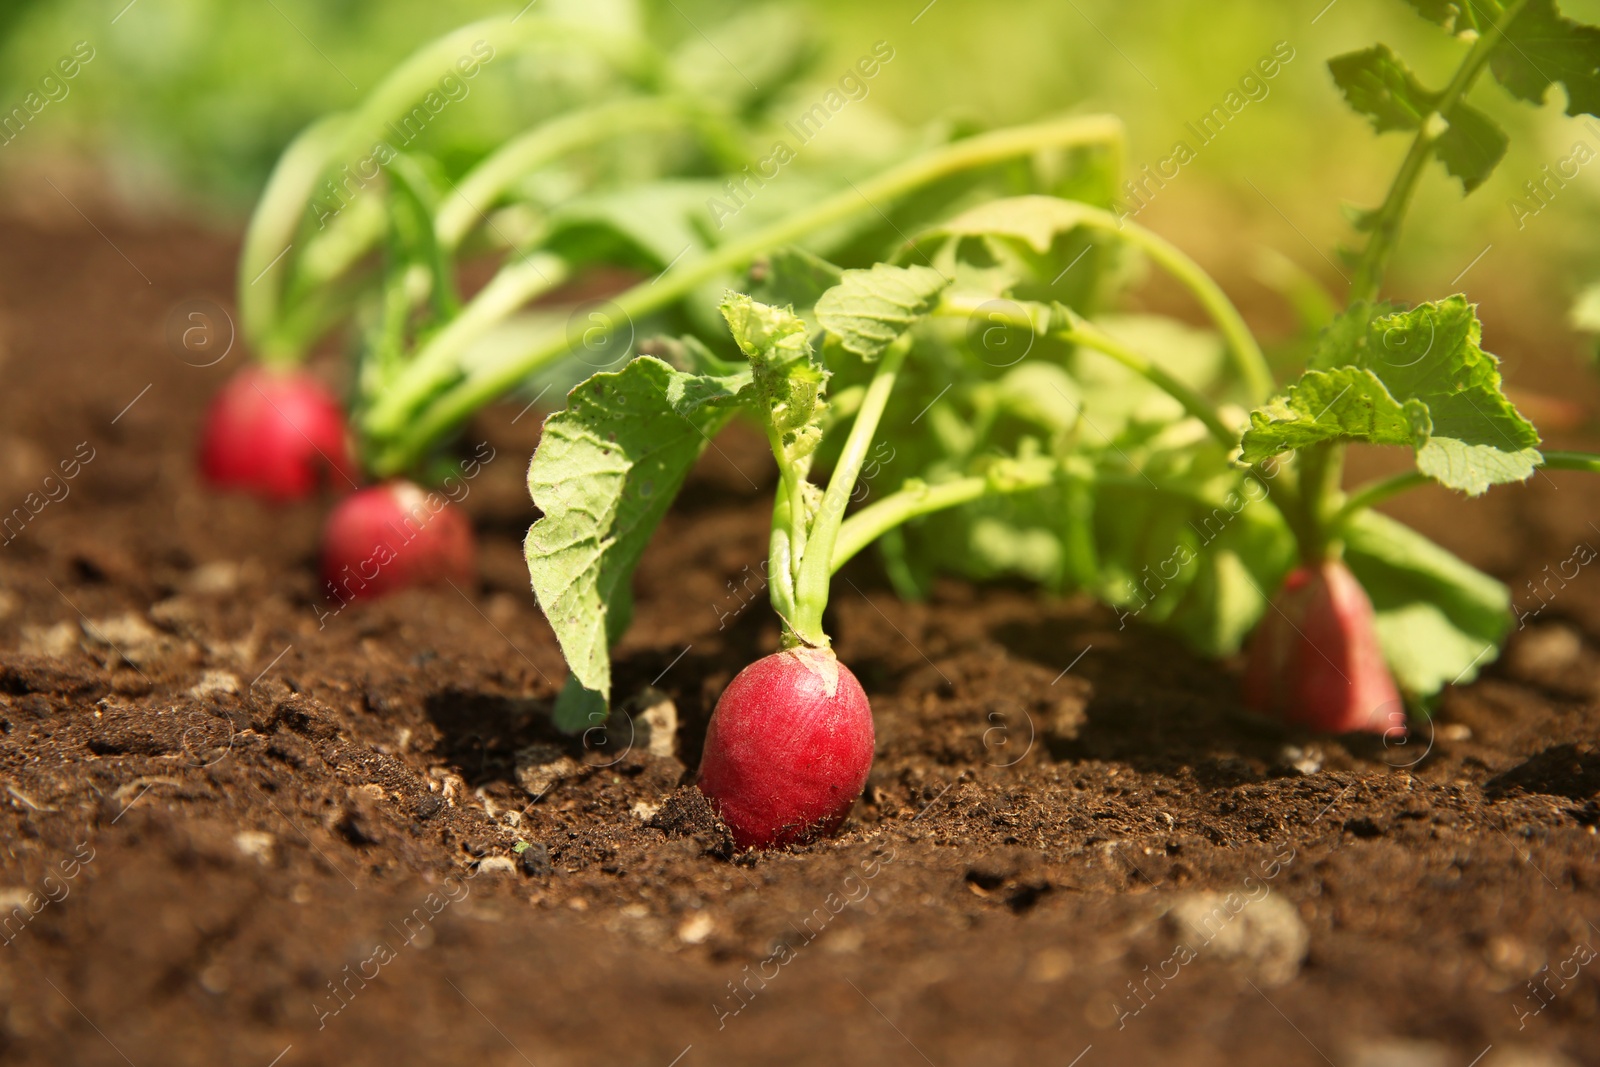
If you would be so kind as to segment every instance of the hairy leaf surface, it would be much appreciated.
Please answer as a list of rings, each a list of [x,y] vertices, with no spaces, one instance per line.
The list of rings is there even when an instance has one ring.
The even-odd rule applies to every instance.
[[[1420,471],[1444,485],[1476,496],[1492,485],[1525,480],[1541,460],[1538,433],[1503,394],[1497,359],[1480,348],[1481,328],[1472,305],[1460,295],[1405,311],[1387,312],[1363,304],[1348,311],[1326,330],[1309,371],[1285,393],[1253,413],[1243,441],[1242,460],[1252,463],[1278,452],[1323,441],[1352,440],[1383,444],[1412,444]]]
[[[575,682],[591,697],[564,694],[557,725],[571,731],[596,724],[592,715],[609,700],[611,680],[609,648],[626,627],[631,606],[630,582],[641,553],[709,438],[726,422],[751,380],[748,371],[725,378],[686,374],[653,357],[639,357],[617,372],[598,373],[577,386],[568,397],[568,407],[548,418],[528,475],[530,494],[544,515],[531,526],[524,545],[534,592],[559,642]]]
[[[873,362],[918,319],[934,307],[949,281],[936,270],[922,266],[895,266],[879,263],[869,269],[844,271],[839,283],[822,294],[815,304],[818,322],[848,352],[867,362]]]

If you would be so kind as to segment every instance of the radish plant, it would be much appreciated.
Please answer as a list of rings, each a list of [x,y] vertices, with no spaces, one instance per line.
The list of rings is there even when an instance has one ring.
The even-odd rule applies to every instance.
[[[1330,646],[1352,652],[1336,683],[1286,706],[1297,668],[1266,626],[1250,653],[1251,698],[1258,706],[1341,728],[1392,729],[1381,705],[1392,701],[1382,663],[1358,650],[1368,644],[1366,588],[1376,605],[1378,635],[1399,685],[1415,698],[1428,698],[1447,683],[1469,680],[1498,647],[1511,623],[1505,590],[1466,573],[1455,559],[1371,512],[1372,505],[1414,486],[1433,482],[1475,496],[1495,485],[1524,481],[1539,467],[1598,470],[1594,457],[1540,451],[1540,434],[1503,394],[1497,359],[1481,348],[1481,328],[1473,307],[1462,294],[1408,308],[1379,300],[1383,277],[1420,175],[1436,159],[1470,193],[1485,181],[1507,149],[1507,136],[1465,97],[1486,70],[1513,97],[1538,104],[1559,81],[1571,115],[1600,114],[1600,29],[1565,19],[1551,0],[1450,3],[1410,0],[1419,13],[1462,39],[1464,58],[1443,90],[1429,90],[1384,44],[1333,59],[1328,65],[1346,100],[1379,131],[1409,132],[1412,142],[1381,206],[1354,216],[1367,241],[1356,259],[1346,308],[1325,330],[1299,379],[1251,414],[1239,461],[1255,463],[1293,453],[1299,492],[1285,513],[1318,593],[1305,602],[1307,625],[1331,627]],[[1349,441],[1410,447],[1416,469],[1345,494],[1340,489],[1342,452]],[[1286,582],[1284,596],[1296,600],[1298,571]],[[1341,574],[1341,553],[1359,585]]]
[[[839,165],[807,152],[730,212],[724,198],[769,166],[784,116],[772,110],[815,55],[802,19],[780,8],[764,8],[729,22],[711,40],[663,50],[643,26],[524,15],[474,23],[420,49],[351,111],[319,120],[285,150],[247,233],[238,276],[243,333],[270,368],[287,372],[302,362],[319,339],[343,324],[353,334],[355,354],[349,421],[356,462],[372,479],[432,481],[456,432],[476,411],[516,389],[533,395],[626,360],[636,326],[704,335],[717,328],[719,295],[756,259],[796,241],[846,262],[870,260],[904,228],[919,228],[953,204],[1002,191],[1070,191],[1057,178],[1068,170],[1080,188],[1101,185],[1121,154],[1121,126],[1106,118],[1073,119],[948,142],[948,133],[900,135],[923,150]],[[407,130],[468,121],[455,101],[490,92],[497,71],[516,72],[522,83],[543,66],[532,87],[546,90],[529,127],[467,151],[457,141],[413,140]],[[706,56],[708,48],[754,57],[740,66],[761,88]],[[294,434],[246,432],[263,455]],[[404,570],[411,577],[451,571],[450,560]],[[346,556],[330,526],[324,556]],[[1104,164],[1065,168],[1068,157]]]
[[[1409,307],[1379,302],[1381,282],[1420,173],[1435,158],[1471,192],[1504,154],[1506,136],[1464,96],[1486,69],[1516,96],[1537,102],[1561,80],[1571,114],[1600,111],[1600,30],[1563,19],[1551,0],[1457,3],[1410,0],[1420,13],[1461,36],[1465,56],[1445,90],[1428,90],[1383,45],[1331,61],[1335,83],[1378,130],[1407,130],[1413,143],[1382,206],[1355,219],[1365,235],[1347,305],[1321,331],[1303,373],[1280,391],[1257,342],[1218,284],[1177,248],[1108,208],[1116,176],[944,200],[927,224],[898,226],[867,263],[857,241],[844,259],[813,237],[860,203],[847,194],[704,255],[617,299],[627,315],[646,315],[752,262],[744,287],[719,302],[726,332],[706,330],[644,346],[628,364],[589,377],[547,423],[528,478],[542,514],[526,540],[532,583],[572,670],[554,716],[569,731],[603,720],[611,695],[610,650],[628,624],[632,568],[708,439],[737,414],[763,429],[778,466],[767,572],[783,648],[742,672],[720,699],[709,726],[700,782],[746,847],[806,841],[837,826],[865,780],[873,738],[865,694],[832,652],[824,621],[831,575],[874,542],[892,583],[913,597],[941,570],[981,579],[1016,574],[1058,590],[1086,590],[1113,606],[1120,624],[1165,624],[1211,655],[1235,653],[1250,640],[1245,692],[1250,704],[1316,730],[1392,732],[1447,684],[1469,680],[1498,647],[1511,623],[1505,587],[1371,507],[1410,486],[1435,483],[1473,496],[1547,468],[1600,470],[1600,458],[1541,451],[1538,430],[1507,400],[1472,305],[1460,295]],[[957,158],[994,160],[1005,144],[1071,144],[1071,123],[975,136],[880,176],[867,201],[905,193]],[[1191,293],[1211,329],[1108,311],[1137,259],[1163,269]],[[565,347],[552,341],[442,395],[421,416],[419,443]],[[1412,448],[1416,470],[1345,493],[1341,453],[1351,441]],[[876,439],[893,443],[876,479],[899,488],[851,511],[864,461]],[[1078,138],[1105,125],[1078,119]]]

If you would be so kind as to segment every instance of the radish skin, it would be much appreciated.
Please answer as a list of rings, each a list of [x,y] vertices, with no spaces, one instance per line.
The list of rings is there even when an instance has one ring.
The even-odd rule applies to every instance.
[[[323,534],[321,571],[328,598],[341,602],[378,597],[406,588],[450,581],[469,582],[474,574],[475,547],[473,533],[465,514],[438,493],[427,493],[410,482],[396,481],[358,491],[342,500],[330,515]]]
[[[855,675],[828,650],[801,647],[769,655],[742,670],[725,689],[710,719],[700,770],[699,788],[709,797],[742,849],[768,849],[813,841],[837,831],[864,787],[872,761],[875,738],[869,702]]]
[[[1384,657],[1375,631],[1372,603],[1356,578],[1341,561],[1327,561],[1318,565],[1300,567],[1288,575],[1253,637],[1249,650],[1245,679],[1246,703],[1253,708],[1323,733],[1368,732],[1383,734],[1405,730],[1404,706]]]
[[[281,372],[251,367],[232,378],[213,400],[207,412],[200,445],[200,469],[205,480],[215,488],[243,490],[273,502],[287,502],[311,496],[324,481],[352,485],[357,472],[348,447],[344,414],[335,397],[316,379],[301,371]]]

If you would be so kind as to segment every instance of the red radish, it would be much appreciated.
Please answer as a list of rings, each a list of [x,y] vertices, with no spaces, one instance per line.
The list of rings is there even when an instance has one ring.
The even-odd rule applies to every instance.
[[[1251,641],[1245,677],[1246,702],[1254,708],[1324,733],[1364,731],[1382,734],[1405,730],[1404,707],[1379,645],[1371,602],[1357,579],[1341,561],[1328,561],[1316,566],[1298,568],[1287,577]]]
[[[723,692],[710,719],[700,770],[699,788],[711,799],[741,848],[770,848],[808,842],[836,831],[864,787],[873,756],[874,731],[868,699],[855,676],[828,650],[801,647],[766,656],[741,671]]]
[[[335,398],[319,381],[302,371],[282,372],[252,367],[235,376],[212,401],[202,433],[200,460],[203,477],[214,486],[247,490],[270,500],[287,502],[313,494],[329,470],[340,484],[357,474],[347,443],[343,411]]]
[[[410,482],[395,481],[361,490],[343,499],[329,516],[323,535],[321,572],[329,598],[342,602],[375,597],[406,588],[452,580],[469,581],[473,573],[475,550],[472,529],[464,514],[438,492],[427,493]]]

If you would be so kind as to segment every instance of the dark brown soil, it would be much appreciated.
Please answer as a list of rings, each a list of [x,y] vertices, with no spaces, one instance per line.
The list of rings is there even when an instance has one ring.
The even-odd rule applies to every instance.
[[[1477,684],[1448,693],[1435,727],[1404,746],[1296,735],[1238,711],[1235,673],[1083,602],[948,583],[928,605],[898,603],[866,561],[837,584],[831,632],[873,699],[881,747],[866,795],[838,838],[794,853],[739,857],[688,781],[714,697],[738,668],[773,646],[771,613],[743,584],[762,556],[769,471],[758,443],[733,433],[709,454],[641,569],[635,627],[617,656],[622,695],[655,687],[676,702],[678,757],[650,754],[642,726],[572,743],[544,725],[564,668],[528,590],[518,542],[531,516],[521,481],[539,418],[495,411],[470,433],[497,450],[466,501],[484,541],[477,586],[409,594],[319,620],[311,558],[325,502],[279,509],[201,491],[190,451],[202,405],[242,357],[198,370],[164,339],[170,310],[193,297],[231,306],[233,248],[194,232],[86,226],[73,215],[58,225],[0,224],[0,514],[13,514],[83,442],[94,457],[0,552],[0,883],[6,909],[0,957],[0,1059],[30,1064],[639,1064],[1339,1064],[1600,1064],[1600,964],[1591,964],[1600,916],[1600,583],[1587,570],[1566,585]],[[1593,539],[1600,485],[1566,475],[1473,504],[1422,495],[1399,512],[1519,588]],[[1527,383],[1592,403],[1594,385],[1555,357],[1536,321],[1490,319]]]

